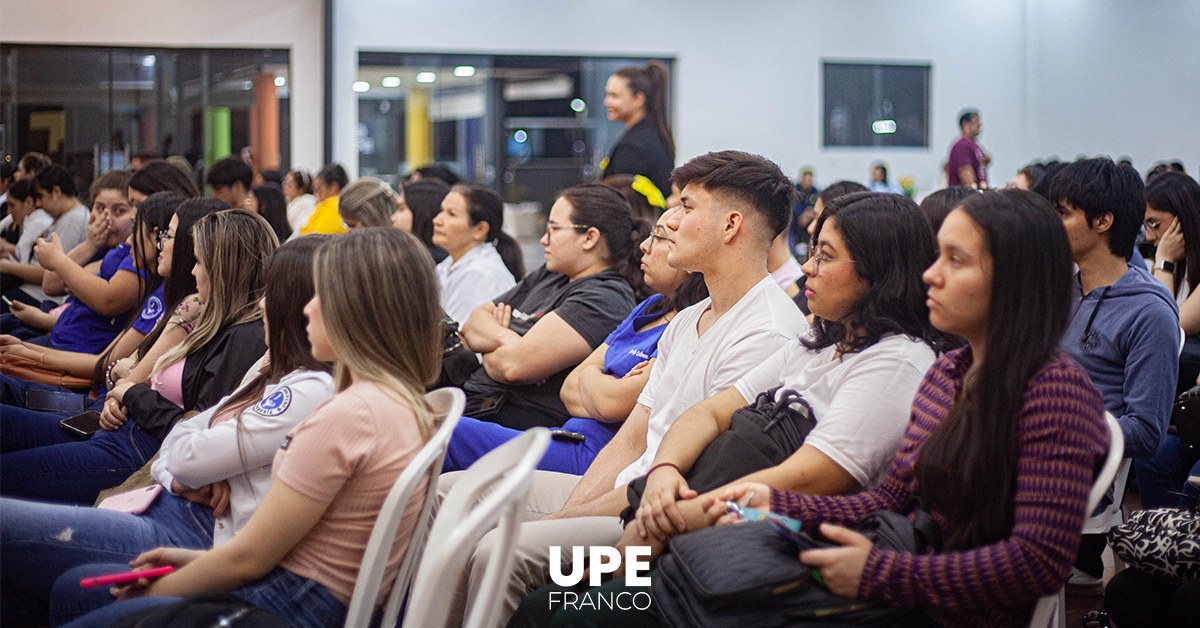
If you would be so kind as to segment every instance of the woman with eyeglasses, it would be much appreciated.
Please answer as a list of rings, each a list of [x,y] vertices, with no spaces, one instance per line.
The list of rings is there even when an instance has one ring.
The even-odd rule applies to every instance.
[[[666,262],[673,231],[665,225],[674,209],[660,216],[654,232],[640,244],[645,285],[655,293],[640,303],[588,358],[573,369],[561,388],[560,399],[572,417],[562,426],[571,436],[553,440],[538,466],[540,470],[582,475],[602,448],[609,442],[633,409],[657,358],[658,342],[668,324],[679,311],[706,298],[709,293],[701,275],[671,268]],[[447,452],[444,470],[449,471],[466,469],[484,454],[518,435],[520,431],[490,422],[463,417]]]
[[[521,431],[536,425],[559,427],[571,416],[558,394],[572,369],[589,356],[628,315],[635,305],[635,287],[642,288],[638,243],[646,237],[645,228],[636,230],[628,202],[616,190],[601,184],[585,184],[566,189],[552,206],[543,240],[545,265],[526,276],[512,289],[476,307],[462,326],[462,337],[471,350],[483,355],[482,364],[463,386],[468,398],[465,415]]]
[[[491,296],[501,294],[511,289],[525,274],[520,246],[512,237],[502,231],[504,212],[503,200],[496,192],[482,185],[457,184],[441,201],[441,210],[432,220],[432,243],[447,251],[448,257],[437,265],[442,307],[450,318],[459,322],[465,322],[472,311]]]

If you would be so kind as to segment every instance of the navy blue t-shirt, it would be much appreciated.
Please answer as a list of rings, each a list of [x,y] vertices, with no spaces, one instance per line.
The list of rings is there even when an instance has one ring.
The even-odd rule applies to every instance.
[[[605,372],[619,378],[624,377],[634,366],[657,356],[657,344],[667,326],[662,324],[638,333],[639,328],[661,317],[663,313],[646,314],[646,310],[661,300],[663,295],[656,294],[648,298],[634,308],[633,312],[604,340],[608,347],[605,354]]]
[[[147,335],[152,331],[164,311],[163,294],[163,288],[161,285],[148,297],[143,306],[138,317],[130,327],[134,330]]]
[[[70,305],[63,312],[55,324],[51,333],[51,345],[56,348],[84,353],[97,353],[109,344],[123,328],[132,310],[113,317],[102,316],[77,298],[72,297],[66,302]],[[136,272],[128,243],[122,243],[104,255],[98,276],[108,281],[120,270]]]

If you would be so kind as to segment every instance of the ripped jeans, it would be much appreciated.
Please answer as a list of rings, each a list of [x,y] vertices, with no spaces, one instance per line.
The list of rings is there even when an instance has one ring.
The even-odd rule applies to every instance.
[[[58,505],[4,498],[0,503],[0,626],[46,625],[51,589],[58,577],[73,567],[93,563],[126,563],[141,553],[162,546],[201,549],[211,549],[215,519],[210,508],[164,492],[141,516],[97,508]]]

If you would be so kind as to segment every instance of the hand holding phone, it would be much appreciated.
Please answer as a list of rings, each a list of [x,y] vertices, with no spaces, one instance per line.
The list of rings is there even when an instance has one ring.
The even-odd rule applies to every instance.
[[[135,571],[106,575],[90,578],[81,579],[80,584],[81,588],[88,588],[112,584],[119,584],[136,581],[145,578],[147,579],[160,577],[168,574],[174,571],[175,567],[170,565],[137,571]]]

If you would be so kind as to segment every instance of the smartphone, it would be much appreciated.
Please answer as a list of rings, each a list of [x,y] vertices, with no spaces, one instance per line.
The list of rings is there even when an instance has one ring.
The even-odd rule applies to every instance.
[[[4,305],[11,309],[13,305],[13,301],[6,297],[0,296],[0,300],[2,298]]]
[[[572,443],[583,444],[586,440],[586,436],[581,434],[563,429],[551,429],[550,434],[552,439]]]
[[[85,439],[90,438],[93,434],[101,429],[100,422],[101,415],[95,411],[87,411],[80,414],[64,419],[60,422],[60,426],[65,430],[80,438]]]
[[[97,508],[113,510],[130,514],[140,514],[146,511],[159,497],[163,489],[161,484],[154,485],[111,496],[98,504]]]
[[[80,587],[87,588],[112,584],[117,584],[136,581],[143,578],[154,578],[166,575],[174,571],[174,566],[168,565],[144,570],[104,575],[80,580]]]
[[[80,413],[86,409],[85,396],[74,392],[29,388],[26,392],[26,407],[32,410]]]
[[[811,549],[815,548],[810,538],[802,533],[802,524],[800,520],[773,513],[747,508],[735,502],[726,502],[727,511],[735,513],[744,520],[753,522],[758,521],[767,521],[775,532],[784,538],[795,543],[803,549]]]

